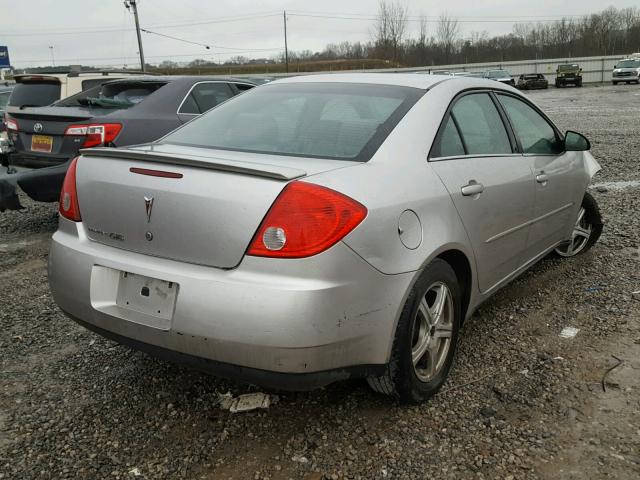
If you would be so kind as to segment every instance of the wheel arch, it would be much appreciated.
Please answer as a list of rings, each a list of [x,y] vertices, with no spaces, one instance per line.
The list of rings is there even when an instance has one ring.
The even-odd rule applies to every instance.
[[[438,254],[436,258],[439,258],[445,261],[451,266],[455,273],[462,292],[462,321],[464,322],[470,303],[472,288],[472,277],[473,275],[470,262],[466,255],[461,250],[451,249]]]

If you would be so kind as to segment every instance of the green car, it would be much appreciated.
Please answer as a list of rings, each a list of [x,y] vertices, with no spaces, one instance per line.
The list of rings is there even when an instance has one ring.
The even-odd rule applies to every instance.
[[[578,64],[559,64],[556,71],[556,75],[555,86],[558,87],[565,86],[569,84],[575,85],[577,87],[582,87],[582,70]]]

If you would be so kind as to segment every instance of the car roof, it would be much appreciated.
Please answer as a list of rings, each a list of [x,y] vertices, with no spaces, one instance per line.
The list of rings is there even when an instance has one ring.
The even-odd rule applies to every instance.
[[[104,84],[139,82],[147,82],[160,83],[179,82],[190,83],[210,81],[244,83],[254,85],[258,82],[252,80],[228,76],[213,76],[191,75],[167,75],[163,76],[157,75],[143,75],[139,76],[134,76],[116,79],[105,82]]]
[[[497,82],[481,78],[468,76],[434,75],[416,75],[412,73],[329,73],[325,74],[316,74],[283,78],[264,86],[267,87],[272,84],[307,83],[357,83],[387,85],[410,87],[427,90],[434,86],[443,82],[460,82],[461,87],[465,88],[482,87],[495,88]]]

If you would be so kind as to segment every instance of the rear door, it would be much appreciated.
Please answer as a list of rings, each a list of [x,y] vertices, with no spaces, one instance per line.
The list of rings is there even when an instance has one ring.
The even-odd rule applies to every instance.
[[[186,122],[203,113],[234,96],[236,93],[228,83],[224,82],[199,82],[194,85],[185,97],[178,110],[178,116],[182,122]]]
[[[485,293],[518,268],[526,243],[529,229],[528,224],[533,215],[534,197],[533,177],[529,159],[520,154],[491,93],[484,91],[466,93],[455,99],[443,122],[430,155],[431,165],[448,190],[462,220],[474,249],[480,290]]]
[[[582,199],[585,178],[582,152],[565,152],[560,134],[546,117],[535,107],[523,99],[507,93],[498,93],[497,97],[502,104],[512,126],[525,158],[530,160],[534,169],[535,203],[534,222],[531,227],[524,262],[533,258],[559,242],[566,239]]]

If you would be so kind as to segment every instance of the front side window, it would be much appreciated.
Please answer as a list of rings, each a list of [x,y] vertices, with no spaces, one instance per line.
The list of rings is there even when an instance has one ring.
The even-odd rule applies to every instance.
[[[467,154],[472,155],[497,154],[509,154],[513,152],[506,129],[496,107],[488,93],[478,93],[464,96],[457,101],[452,109],[452,114],[459,128],[460,134],[467,149]]]
[[[498,97],[510,119],[514,131],[521,144],[524,153],[537,154],[556,154],[561,153],[563,149],[554,129],[543,116],[525,102],[514,97],[498,93]]]
[[[365,161],[369,159],[404,115],[425,92],[420,89],[400,86],[339,83],[306,83],[268,84],[239,95],[163,138],[162,143],[176,144],[227,150],[294,156]]]

